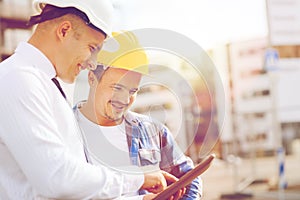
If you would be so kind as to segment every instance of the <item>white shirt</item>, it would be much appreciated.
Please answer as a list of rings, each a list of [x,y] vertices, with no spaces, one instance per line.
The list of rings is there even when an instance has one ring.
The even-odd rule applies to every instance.
[[[75,116],[81,129],[82,133],[84,136],[86,145],[91,159],[93,164],[101,164],[120,171],[133,172],[137,172],[138,167],[132,165],[130,161],[128,145],[125,128],[125,122],[123,121],[120,125],[112,126],[101,126],[96,124],[89,120],[79,111],[78,107],[76,107]],[[125,199],[139,200],[143,199],[143,196],[138,196],[138,192],[135,192],[128,193],[123,196]],[[80,108],[81,103],[77,104]]]
[[[106,127],[95,124],[90,121],[83,116],[79,110],[79,126],[82,128],[90,155],[94,161],[92,163],[100,163],[110,167],[122,170],[126,166],[131,165],[129,155],[127,140],[125,130],[123,129],[123,125],[113,126]]]
[[[95,166],[87,163],[84,155],[82,139],[72,110],[55,85],[51,80],[55,75],[55,70],[50,62],[38,49],[27,43],[21,43],[16,49],[15,54],[0,64],[0,91],[1,95],[0,110],[0,188],[1,194],[0,199],[40,199],[61,198],[66,199],[113,198],[124,193],[136,191],[143,184],[143,175],[127,174],[114,171],[102,166]]]

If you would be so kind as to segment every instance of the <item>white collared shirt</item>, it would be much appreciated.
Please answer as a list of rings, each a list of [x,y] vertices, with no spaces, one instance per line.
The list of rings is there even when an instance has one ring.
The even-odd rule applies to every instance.
[[[55,75],[55,70],[50,62],[38,49],[27,43],[21,43],[16,49],[15,54],[0,64],[0,92],[1,96],[0,109],[0,189],[0,199],[43,199],[60,198],[67,199],[112,198],[128,192],[133,192],[139,189],[143,182],[143,175],[131,174],[122,174],[101,166],[95,166],[87,163],[83,149],[82,139],[72,110],[59,91],[51,80]]]

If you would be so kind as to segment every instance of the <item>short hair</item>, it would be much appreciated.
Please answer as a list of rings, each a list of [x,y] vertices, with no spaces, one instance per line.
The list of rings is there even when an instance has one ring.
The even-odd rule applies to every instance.
[[[105,72],[108,68],[101,64],[98,64],[95,70],[91,70],[94,74],[96,77],[98,81],[99,82],[103,76]]]

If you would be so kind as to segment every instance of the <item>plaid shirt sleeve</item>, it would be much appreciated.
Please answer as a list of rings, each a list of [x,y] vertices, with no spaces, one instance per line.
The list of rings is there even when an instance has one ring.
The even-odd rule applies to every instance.
[[[163,125],[159,122],[155,121],[151,118],[133,113],[134,118],[133,122],[127,127],[126,132],[130,132],[129,134],[127,133],[129,147],[136,141],[138,136],[139,145],[138,143],[139,152],[130,152],[131,156],[135,155],[136,163],[141,166],[148,165],[154,165],[159,164],[161,169],[170,173],[179,178],[194,167],[192,160],[184,154],[178,146],[168,128]],[[185,200],[199,199],[202,195],[202,181],[200,177],[197,177],[191,184],[187,186],[185,195],[180,199]],[[135,148],[129,148],[129,152],[130,151]]]
[[[189,157],[185,156],[178,146],[169,130],[165,127],[164,126],[161,130],[160,134],[161,140],[161,157],[160,168],[174,175],[179,178],[185,174],[187,172],[194,168],[193,162],[192,161]],[[186,187],[186,190],[187,188],[185,195],[180,199],[185,200],[199,199],[202,195],[202,181],[200,177],[199,177],[195,179],[194,179],[191,184]]]

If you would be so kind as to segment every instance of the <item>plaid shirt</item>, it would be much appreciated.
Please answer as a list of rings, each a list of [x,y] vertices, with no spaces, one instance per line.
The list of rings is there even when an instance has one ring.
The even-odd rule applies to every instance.
[[[159,166],[159,168],[179,178],[194,167],[192,160],[183,153],[177,145],[171,133],[166,126],[159,122],[154,120],[150,117],[129,111],[125,117],[125,127],[131,163],[138,166],[154,165]],[[192,200],[199,199],[202,195],[202,181],[200,176],[191,182],[192,183],[186,187],[186,192],[180,200]],[[81,102],[73,107],[74,114],[77,116]],[[146,191],[141,190],[139,194],[144,194]]]
[[[190,158],[186,157],[177,145],[172,135],[168,129],[162,123],[155,121],[151,118],[144,115],[139,114],[132,112],[128,112],[125,117],[125,126],[130,156],[132,164],[140,166],[151,165],[159,165],[160,169],[168,172],[179,178],[180,177],[193,168],[193,163]],[[181,199],[199,199],[202,195],[202,181],[200,177],[192,182],[187,188],[186,194]]]

